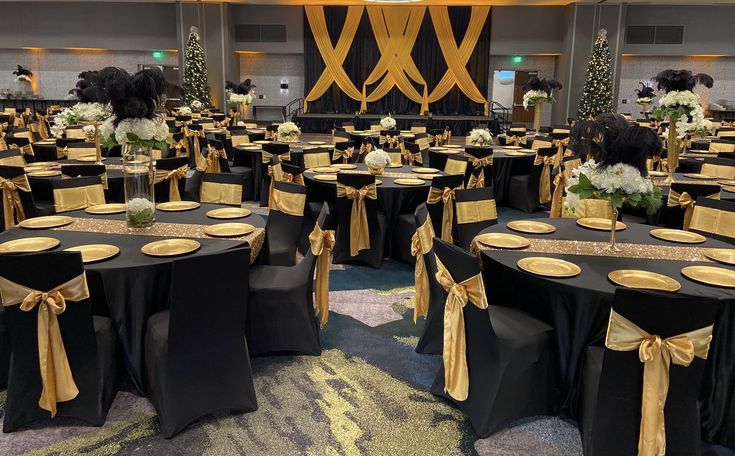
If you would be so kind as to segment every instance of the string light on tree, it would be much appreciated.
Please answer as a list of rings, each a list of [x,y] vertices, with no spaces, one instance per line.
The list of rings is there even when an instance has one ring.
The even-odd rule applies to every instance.
[[[606,30],[601,29],[598,33],[590,58],[586,74],[586,79],[578,111],[578,119],[586,119],[593,118],[599,114],[605,112],[612,112],[613,107],[611,59]]]
[[[185,51],[183,90],[184,105],[189,105],[194,101],[200,101],[203,106],[210,106],[210,90],[207,79],[207,72],[204,52],[196,27],[191,27]]]

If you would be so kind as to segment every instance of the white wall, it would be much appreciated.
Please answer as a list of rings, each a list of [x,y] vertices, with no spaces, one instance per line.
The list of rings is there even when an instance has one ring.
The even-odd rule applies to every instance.
[[[258,53],[256,54],[239,54],[240,70],[240,81],[250,78],[256,86],[254,105],[284,106],[294,99],[304,97],[304,54],[270,54]],[[287,79],[289,86],[288,94],[280,94],[280,84],[282,79]],[[258,99],[257,95],[266,95],[266,99]]]

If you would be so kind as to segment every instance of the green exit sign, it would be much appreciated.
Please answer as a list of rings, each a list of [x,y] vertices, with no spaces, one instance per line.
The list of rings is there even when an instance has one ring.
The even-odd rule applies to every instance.
[[[154,59],[163,59],[164,57],[164,52],[159,50],[157,50],[152,52],[152,55]]]
[[[522,62],[523,58],[521,55],[514,55],[512,58],[512,62],[516,64],[518,64]]]

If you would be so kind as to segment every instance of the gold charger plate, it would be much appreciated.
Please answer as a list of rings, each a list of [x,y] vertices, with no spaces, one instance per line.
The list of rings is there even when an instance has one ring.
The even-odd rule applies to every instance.
[[[346,170],[353,169],[357,168],[357,165],[353,164],[333,164],[332,167],[341,170]]]
[[[528,239],[517,235],[505,233],[485,233],[477,236],[477,241],[483,244],[491,247],[507,249],[521,249],[529,246],[530,242]]]
[[[335,167],[330,166],[328,167],[320,167],[314,168],[310,171],[320,173],[339,173],[340,169]]]
[[[504,151],[504,154],[507,156],[527,156],[527,152],[509,150],[508,151]]]
[[[126,211],[126,204],[122,203],[106,203],[87,207],[84,211],[90,214],[112,214],[121,213]]]
[[[683,230],[662,228],[650,230],[650,235],[659,239],[673,242],[682,243],[693,244],[705,242],[706,238],[699,234]]]
[[[439,170],[435,168],[423,167],[415,167],[417,168],[412,168],[412,172],[419,174],[435,174],[439,172]]]
[[[86,245],[81,245],[65,249],[65,251],[72,251],[81,252],[83,263],[93,263],[111,258],[117,255],[121,250],[116,246],[108,244],[88,244]]]
[[[628,288],[647,289],[667,291],[677,291],[681,288],[681,284],[677,280],[665,275],[643,270],[623,269],[611,271],[608,275],[608,279],[614,283]]]
[[[419,174],[417,177],[420,179],[428,180],[432,180],[434,177],[438,177],[441,175],[439,174]]]
[[[725,186],[735,186],[735,180],[722,180],[718,181],[718,184]]]
[[[716,177],[704,174],[698,173],[686,173],[682,176],[693,179],[716,179]]]
[[[209,226],[204,229],[204,233],[211,236],[220,237],[233,237],[246,235],[254,231],[255,229],[254,225],[243,223],[231,222],[229,223],[223,223]]]
[[[59,170],[45,170],[43,171],[37,171],[29,173],[28,172],[28,176],[35,177],[50,177],[54,176],[61,175],[61,171]]]
[[[450,145],[444,145],[443,147],[447,148],[451,148],[455,149],[463,147],[459,145],[448,144]]]
[[[193,201],[171,201],[167,202],[156,204],[156,209],[164,211],[183,211],[192,210],[200,207],[200,203]]]
[[[560,259],[547,257],[525,257],[517,261],[517,266],[523,270],[537,275],[560,278],[569,277],[573,277],[581,273],[581,268],[577,265],[568,261]]]
[[[581,218],[576,221],[577,225],[587,228],[596,230],[607,231],[611,231],[611,222],[609,219],[603,218],[587,217],[589,218]],[[620,231],[626,229],[627,225],[621,221],[617,221],[615,226],[616,231]]]
[[[206,215],[211,218],[218,219],[230,219],[243,218],[251,215],[252,211],[250,209],[242,208],[230,207],[228,208],[224,208],[214,209],[207,212]]]
[[[267,144],[271,142],[272,141],[262,140],[257,140],[252,143],[257,144]]]
[[[521,146],[509,146],[507,145],[502,147],[505,149],[514,150],[519,150],[524,148]]]
[[[322,145],[327,143],[324,141],[309,141],[308,144],[313,145]]]
[[[55,167],[60,166],[60,163],[55,161],[44,161],[40,162],[33,162],[32,166],[52,167]]]
[[[91,156],[87,157],[79,157],[71,161],[86,162],[94,162],[97,160],[96,157],[92,157]],[[106,157],[101,157],[102,162],[103,161],[106,160]]]
[[[444,147],[430,147],[429,150],[434,151],[444,151],[447,149]]]
[[[735,186],[723,186],[722,189],[723,190],[727,192],[735,193]]]
[[[315,180],[331,182],[337,180],[337,176],[334,174],[318,174],[314,176]]]
[[[682,268],[681,272],[684,276],[694,281],[710,285],[732,288],[735,287],[735,271],[718,267],[708,266],[690,266]]]
[[[379,179],[375,179],[375,185],[378,186],[376,185],[380,185],[384,182],[383,181]]]
[[[0,245],[0,253],[21,252],[36,252],[48,250],[57,246],[61,243],[58,239],[47,237],[29,237],[27,238],[17,239],[5,242]]]
[[[668,173],[661,171],[648,171],[648,175],[651,177],[667,177],[668,175]]]
[[[31,165],[33,166],[27,166],[23,168],[25,173],[30,173],[49,170],[47,166]]]
[[[68,216],[53,215],[49,216],[36,217],[23,220],[19,224],[20,227],[30,229],[40,229],[60,227],[73,223],[73,218]]]
[[[391,163],[391,164],[386,166],[386,168],[399,168],[403,167],[403,165],[399,163]]]
[[[735,249],[726,249],[721,248],[717,249],[708,249],[704,250],[704,255],[708,258],[722,263],[731,265],[735,265]]]
[[[510,229],[514,231],[532,234],[548,234],[556,231],[556,226],[542,222],[530,220],[516,220],[507,223],[506,226]]]
[[[149,256],[164,257],[182,255],[198,250],[201,244],[197,241],[189,239],[173,238],[175,239],[167,239],[151,242],[141,247],[141,252]]]
[[[399,178],[394,180],[395,183],[399,185],[414,186],[424,185],[424,181],[420,179],[408,178]]]

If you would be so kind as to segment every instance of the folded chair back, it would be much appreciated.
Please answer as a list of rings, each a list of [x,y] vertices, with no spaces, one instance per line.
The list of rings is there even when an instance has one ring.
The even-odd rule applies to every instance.
[[[69,160],[84,159],[88,159],[96,157],[96,148],[94,143],[88,142],[79,142],[77,143],[72,143],[67,145],[67,157]]]
[[[475,236],[488,227],[497,224],[497,209],[492,187],[479,187],[475,188],[455,191],[455,218],[457,234],[456,243],[461,247],[469,251],[471,243]]]
[[[20,149],[14,148],[0,151],[0,165],[4,166],[8,166],[23,167],[27,165],[21,153]]]
[[[57,146],[54,144],[46,144],[36,143],[32,145],[34,153],[34,161],[54,161],[58,160],[57,150]]]
[[[156,161],[154,176],[154,192],[156,202],[181,201],[185,188],[186,176],[188,169],[188,158],[184,156],[179,157],[165,158]]]
[[[226,151],[222,142],[214,139],[209,139],[207,147],[205,151],[202,151],[206,161],[206,165],[205,172],[214,173],[219,172],[226,173],[230,172],[229,162],[228,161]]]
[[[77,177],[66,179],[52,179],[51,182],[55,211],[58,213],[82,209],[95,205],[104,204],[105,200],[104,190],[100,176],[87,176],[85,177]]]
[[[697,232],[701,234],[733,244],[735,244],[735,201],[699,197],[696,201],[689,227],[690,231]]]
[[[420,147],[417,143],[413,142],[404,142],[403,159],[403,163],[412,166],[422,166],[423,163],[428,163],[428,148],[423,152]]]
[[[222,204],[237,206],[242,205],[242,195],[243,187],[242,178],[239,174],[221,173],[201,173],[200,202]]]
[[[0,231],[11,228],[23,220],[37,216],[33,196],[31,192],[31,188],[23,168],[14,166],[6,166],[0,165],[0,212],[3,214],[0,217]]]
[[[292,265],[295,261],[298,242],[301,235],[305,217],[304,216],[307,205],[307,190],[305,186],[293,183],[278,181],[273,178],[274,185],[270,192],[269,205],[270,212],[267,220],[266,231],[267,240],[271,252],[277,251],[280,258],[278,262],[269,260],[267,264],[275,264]]]

